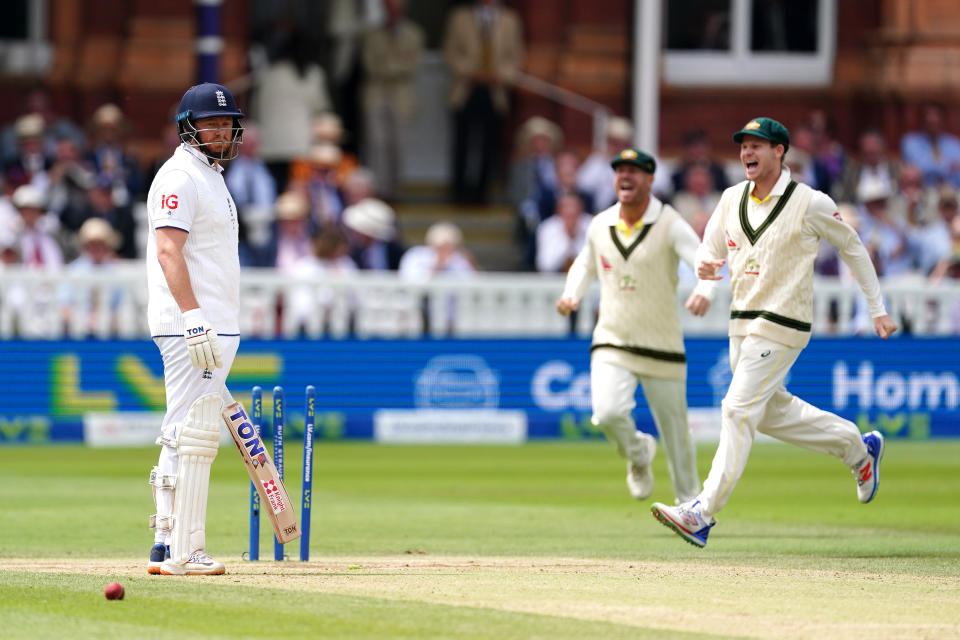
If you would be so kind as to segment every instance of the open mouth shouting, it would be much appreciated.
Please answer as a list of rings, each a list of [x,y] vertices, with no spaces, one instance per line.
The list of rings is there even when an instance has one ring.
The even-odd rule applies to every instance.
[[[631,200],[637,195],[637,185],[635,181],[630,179],[622,179],[617,182],[617,195],[620,200]]]

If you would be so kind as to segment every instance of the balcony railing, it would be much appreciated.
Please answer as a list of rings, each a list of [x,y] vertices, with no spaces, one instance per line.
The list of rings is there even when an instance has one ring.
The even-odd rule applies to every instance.
[[[600,293],[596,285],[589,291],[574,322],[557,314],[553,308],[564,284],[563,276],[522,273],[479,273],[468,279],[439,279],[424,283],[404,281],[394,273],[362,272],[348,279],[298,280],[269,269],[246,269],[241,276],[241,329],[243,337],[363,337],[560,337],[568,335],[590,336]],[[76,274],[67,271],[50,274],[16,268],[0,271],[0,338],[123,338],[148,337],[146,274],[141,264],[126,264],[103,272]],[[882,283],[888,310],[901,327],[917,335],[960,335],[960,283],[949,281],[934,286],[921,279],[909,278]],[[818,279],[814,291],[814,335],[848,335],[873,333],[863,298],[856,284],[833,279]],[[681,325],[687,335],[725,335],[727,328],[730,291],[721,284],[709,313],[703,318],[693,317],[681,308],[694,283],[682,282],[677,300]]]

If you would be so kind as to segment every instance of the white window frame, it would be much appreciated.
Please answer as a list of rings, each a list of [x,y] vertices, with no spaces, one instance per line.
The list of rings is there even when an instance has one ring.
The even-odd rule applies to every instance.
[[[53,56],[53,48],[48,38],[47,27],[49,13],[48,0],[32,0],[28,3],[27,28],[27,40],[0,40],[0,73],[6,76],[42,76],[51,68]]]
[[[828,86],[832,83],[836,44],[836,0],[818,0],[817,48],[814,53],[755,52],[750,50],[750,25],[752,0],[731,0],[731,47],[729,51],[693,51],[663,50],[663,79],[666,84],[680,86],[774,86],[813,87]],[[660,0],[665,4],[668,0]]]

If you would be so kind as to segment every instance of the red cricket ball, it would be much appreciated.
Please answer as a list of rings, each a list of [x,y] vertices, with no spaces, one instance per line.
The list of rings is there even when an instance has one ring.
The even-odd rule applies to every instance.
[[[123,586],[120,583],[114,582],[107,585],[104,590],[105,597],[109,600],[116,600],[123,599],[125,591]]]

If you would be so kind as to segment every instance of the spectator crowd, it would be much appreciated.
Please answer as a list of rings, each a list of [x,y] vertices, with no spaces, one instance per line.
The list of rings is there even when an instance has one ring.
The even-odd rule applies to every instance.
[[[395,204],[401,200],[403,128],[418,111],[417,76],[425,43],[424,29],[407,17],[404,0],[384,0],[377,21],[352,29],[362,73],[354,112],[346,112],[333,94],[336,84],[296,27],[278,32],[254,69],[241,156],[226,165],[225,180],[240,215],[240,263],[301,277],[390,269],[415,282],[444,273],[461,277],[480,269],[454,219],[430,228],[421,246],[404,246]],[[128,117],[117,104],[105,103],[95,109],[86,123],[73,122],[54,111],[49,94],[41,89],[27,94],[21,115],[1,129],[0,269],[19,264],[29,269],[87,271],[142,257],[145,228],[141,210],[155,167],[145,167],[131,149]],[[932,281],[960,277],[960,139],[947,129],[944,107],[933,104],[923,107],[921,127],[892,142],[872,127],[858,132],[857,148],[847,149],[836,140],[828,113],[818,109],[799,122],[788,122],[792,143],[785,161],[795,176],[837,200],[842,217],[857,229],[882,277],[921,276]],[[618,115],[607,120],[606,147],[585,154],[570,145],[561,126],[537,114],[518,126],[505,176],[507,200],[516,213],[518,262],[529,271],[564,273],[580,249],[591,217],[615,203],[611,157],[635,141],[633,123]],[[452,144],[450,202],[489,203],[491,177],[504,133],[512,80],[524,63],[522,24],[516,12],[493,0],[480,0],[450,10],[442,44],[451,79],[449,107]],[[682,152],[675,158],[660,158],[653,193],[674,206],[700,235],[723,189],[743,179],[739,163],[719,160],[707,132],[694,128],[683,135]],[[824,248],[816,264],[818,274],[849,278],[836,254]],[[179,144],[172,121],[162,133],[167,147]],[[295,304],[292,313],[306,314],[314,300]]]

